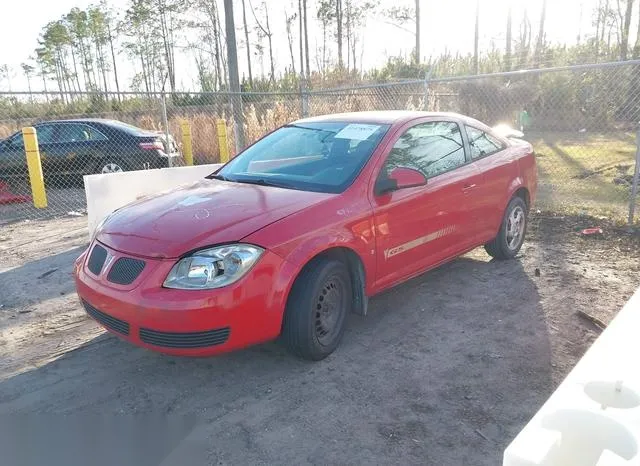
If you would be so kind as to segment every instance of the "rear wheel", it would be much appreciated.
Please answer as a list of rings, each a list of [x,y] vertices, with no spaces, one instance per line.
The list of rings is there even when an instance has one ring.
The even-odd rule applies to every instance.
[[[510,259],[516,256],[522,246],[526,234],[527,222],[527,206],[523,199],[519,197],[514,197],[511,200],[505,212],[498,235],[489,243],[485,244],[485,249],[489,255],[497,259],[503,260]]]
[[[305,359],[317,361],[323,359],[333,352],[339,344],[344,332],[346,317],[350,310],[352,301],[352,286],[347,268],[342,261],[325,258],[318,258],[306,266],[293,285],[286,307],[283,326],[283,341],[291,352]]]
[[[104,174],[115,173],[119,173],[128,170],[128,166],[121,160],[116,158],[101,159],[96,165],[95,173]]]

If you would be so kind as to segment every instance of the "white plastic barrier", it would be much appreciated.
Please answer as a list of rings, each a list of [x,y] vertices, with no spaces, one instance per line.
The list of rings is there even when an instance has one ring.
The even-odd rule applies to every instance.
[[[96,227],[103,218],[115,210],[143,196],[163,191],[196,181],[214,172],[221,164],[201,165],[126,172],[119,173],[90,175],[84,176],[84,183],[87,202],[88,225],[90,238]]]
[[[569,374],[559,387],[504,452],[503,466],[567,466],[572,465],[589,466],[640,465],[640,373],[637,358],[640,353],[640,287],[633,296]]]

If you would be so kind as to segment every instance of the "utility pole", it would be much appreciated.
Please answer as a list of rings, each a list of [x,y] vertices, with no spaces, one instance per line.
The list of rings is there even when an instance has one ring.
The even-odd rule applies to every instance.
[[[480,4],[480,0],[476,0],[476,12],[475,25],[474,48],[474,72],[476,75],[479,74],[479,18]]]
[[[234,16],[233,9],[233,0],[224,0],[226,37],[227,47],[227,56],[229,80],[233,114],[235,125],[234,124],[236,153],[245,147],[244,122],[239,78]]]
[[[420,64],[421,59],[420,44],[421,40],[420,33],[421,29],[420,18],[420,0],[415,0],[415,11],[416,17],[415,21],[416,31],[415,38],[416,36],[415,49],[415,60],[416,64]]]

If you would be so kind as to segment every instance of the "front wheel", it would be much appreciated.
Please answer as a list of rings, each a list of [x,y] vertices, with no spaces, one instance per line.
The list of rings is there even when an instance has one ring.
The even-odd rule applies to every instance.
[[[527,206],[523,199],[519,197],[513,197],[509,203],[505,212],[498,235],[489,243],[485,244],[485,249],[490,256],[502,260],[511,259],[516,256],[523,244],[527,227]]]
[[[307,265],[293,285],[286,307],[282,334],[285,345],[293,353],[305,359],[317,361],[325,358],[337,348],[344,333],[346,317],[350,310],[352,301],[352,286],[347,268],[343,262],[326,258],[319,258]]]

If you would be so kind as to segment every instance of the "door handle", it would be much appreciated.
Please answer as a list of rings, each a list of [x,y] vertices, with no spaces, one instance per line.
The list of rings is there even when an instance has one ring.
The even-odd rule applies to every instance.
[[[463,186],[462,190],[466,193],[470,191],[476,187],[476,184],[467,184]]]

